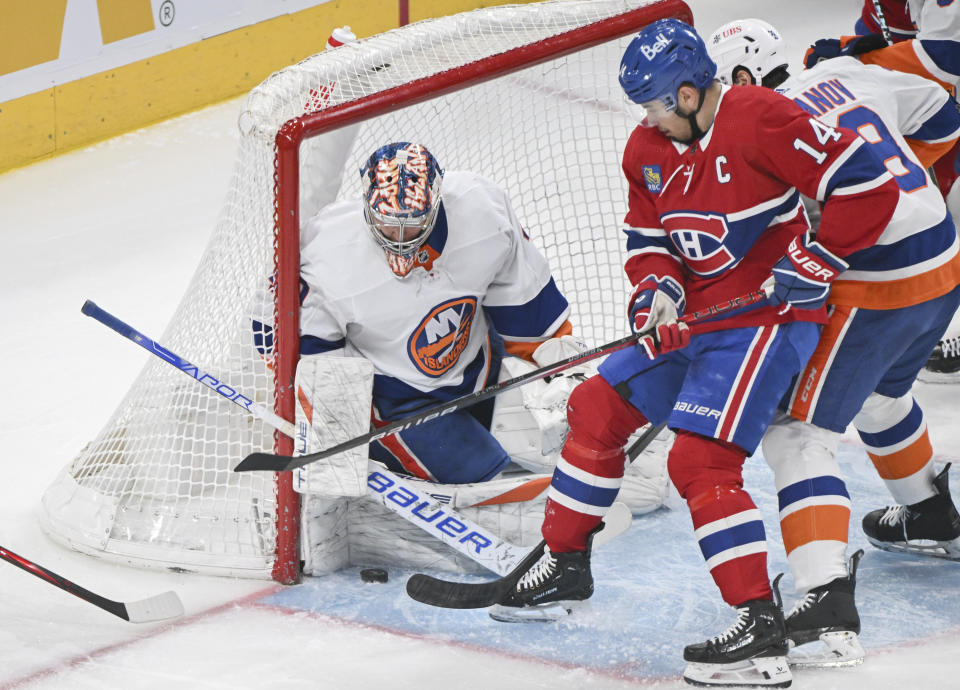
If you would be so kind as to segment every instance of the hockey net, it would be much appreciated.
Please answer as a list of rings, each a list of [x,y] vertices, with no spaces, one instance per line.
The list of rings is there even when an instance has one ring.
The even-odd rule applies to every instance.
[[[571,302],[574,328],[587,341],[597,345],[625,334],[622,239],[618,229],[627,203],[618,161],[631,127],[616,80],[620,56],[632,33],[667,15],[692,22],[689,7],[679,0],[558,0],[491,8],[420,22],[319,54],[272,75],[247,96],[240,115],[241,139],[230,191],[204,256],[160,343],[286,419],[293,419],[292,384],[297,357],[299,225],[327,201],[359,194],[360,163],[381,143],[404,140],[426,144],[446,170],[475,170],[505,187],[530,237],[546,255],[561,288]],[[42,525],[53,538],[80,551],[135,565],[294,582],[298,576],[298,500],[288,474],[233,473],[235,464],[252,450],[292,451],[292,442],[156,357],[148,362],[105,427],[60,474],[42,497]]]

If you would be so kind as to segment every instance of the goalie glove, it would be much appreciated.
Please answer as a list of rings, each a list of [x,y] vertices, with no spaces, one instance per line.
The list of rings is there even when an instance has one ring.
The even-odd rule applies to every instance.
[[[820,39],[808,48],[804,56],[804,65],[808,69],[822,61],[842,56],[850,56],[855,57],[867,52],[883,48],[889,45],[881,34],[869,34],[864,36],[844,36],[838,39]]]
[[[565,335],[558,338],[551,338],[543,342],[532,354],[532,358],[538,367],[545,367],[581,354],[588,349],[587,344],[571,335]],[[595,367],[590,362],[572,367],[549,377],[545,380],[550,381],[558,377],[574,378],[581,381],[593,374]]]
[[[765,286],[773,280],[773,292],[768,299],[773,306],[783,304],[782,314],[792,307],[804,309],[818,309],[825,303],[831,286],[836,277],[848,267],[847,263],[811,238],[809,231],[802,236],[795,237],[788,246],[787,253],[773,266],[771,278],[766,281]]]

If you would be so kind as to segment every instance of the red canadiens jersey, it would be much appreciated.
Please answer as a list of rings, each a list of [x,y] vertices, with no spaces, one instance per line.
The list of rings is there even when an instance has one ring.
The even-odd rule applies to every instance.
[[[949,90],[953,90],[960,85],[960,0],[907,0],[906,5],[910,17],[918,29],[914,40],[907,41],[882,49],[865,53],[859,57],[863,62],[919,75],[936,81]]]
[[[906,0],[879,0],[879,4],[883,13],[884,20],[895,42],[909,39],[914,37],[916,33],[916,28],[910,16]],[[874,0],[864,0],[861,17],[865,27],[873,33],[879,34],[883,33],[881,24],[877,14]]]
[[[672,141],[653,128],[637,127],[629,139],[623,156],[623,169],[629,185],[629,207],[625,222],[628,256],[625,269],[633,285],[650,275],[671,275],[685,287],[687,313],[757,290],[770,275],[773,265],[783,256],[790,241],[810,228],[799,193],[824,202],[817,241],[841,258],[873,244],[891,218],[898,199],[898,189],[890,174],[859,137],[848,130],[826,126],[785,97],[762,87],[723,87],[714,123],[702,138],[691,147]],[[825,311],[790,309],[784,315],[767,305],[696,326],[697,331],[786,322],[794,320],[825,321]]]

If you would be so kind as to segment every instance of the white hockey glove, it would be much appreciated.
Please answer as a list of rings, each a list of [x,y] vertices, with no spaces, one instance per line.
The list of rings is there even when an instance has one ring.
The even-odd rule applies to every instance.
[[[531,355],[538,367],[544,367],[583,353],[589,348],[583,341],[570,335],[565,335],[558,338],[551,338],[542,343]],[[548,382],[558,377],[564,377],[584,380],[595,373],[596,367],[592,361],[571,367],[548,378]]]

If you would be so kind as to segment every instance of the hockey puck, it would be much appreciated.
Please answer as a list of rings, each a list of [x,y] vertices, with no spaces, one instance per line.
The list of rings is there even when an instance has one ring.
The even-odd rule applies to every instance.
[[[386,583],[388,580],[388,573],[385,569],[377,568],[367,568],[360,571],[360,575],[362,580],[367,583]]]

